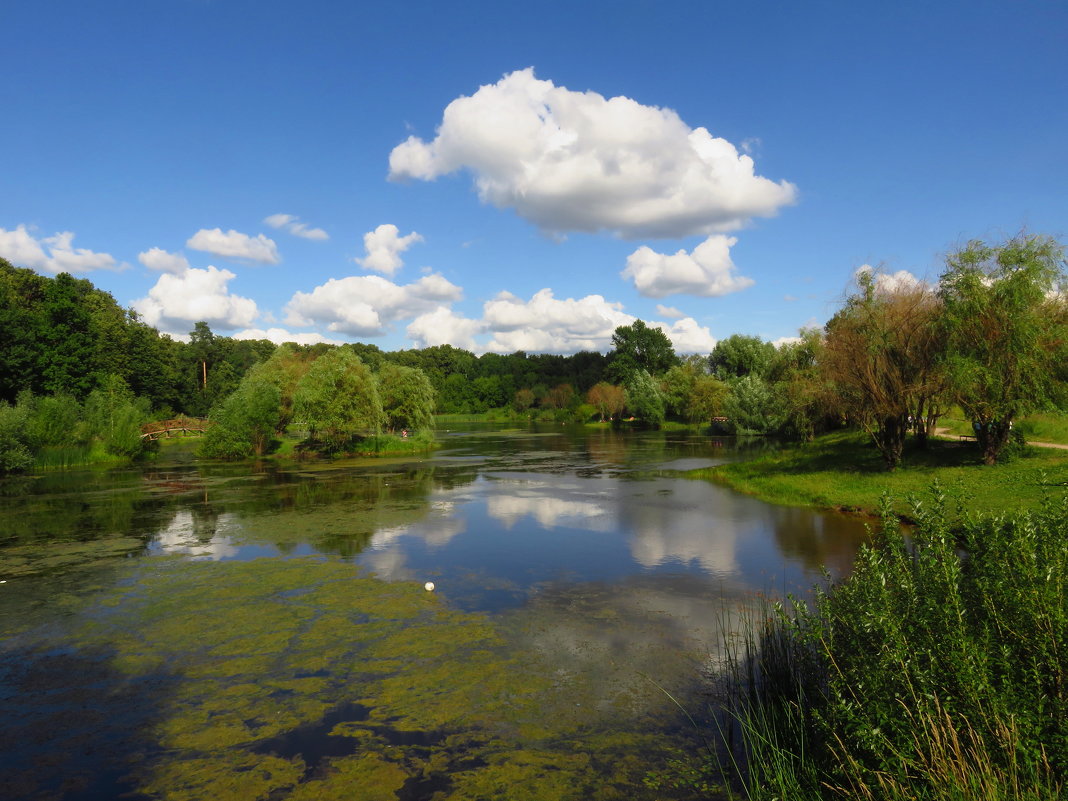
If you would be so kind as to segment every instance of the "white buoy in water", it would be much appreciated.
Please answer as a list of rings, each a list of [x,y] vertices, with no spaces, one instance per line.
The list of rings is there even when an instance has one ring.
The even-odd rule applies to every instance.
[[[435,586],[434,582],[428,581],[424,585],[425,590],[429,592],[433,592],[435,590]]]

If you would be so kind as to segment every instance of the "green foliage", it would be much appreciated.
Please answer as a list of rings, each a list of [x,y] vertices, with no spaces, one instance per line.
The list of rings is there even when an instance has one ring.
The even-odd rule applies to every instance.
[[[85,422],[91,437],[99,439],[107,452],[115,456],[131,458],[141,453],[143,445],[140,426],[148,419],[147,404],[136,399],[124,380],[119,375],[109,375],[102,382],[100,387],[89,394],[85,404]]]
[[[717,342],[707,361],[713,374],[721,380],[726,380],[753,375],[765,378],[777,355],[776,347],[771,342],[766,342],[759,337],[735,334]]]
[[[724,413],[729,419],[729,424],[736,433],[745,434],[765,435],[775,433],[782,424],[781,407],[773,389],[765,380],[754,372],[729,383],[729,393],[724,403]]]
[[[656,375],[663,373],[679,362],[669,338],[661,329],[648,327],[642,320],[638,319],[631,325],[617,327],[612,337],[613,351],[609,357],[610,361],[608,372],[615,380],[626,383],[632,374],[641,371]]]
[[[377,434],[382,427],[383,415],[376,379],[369,369],[351,350],[339,348],[326,352],[313,363],[298,385],[293,399],[294,419],[310,431],[313,439],[321,439],[330,450],[341,450],[356,436]]]
[[[0,475],[24,471],[33,465],[33,455],[27,443],[29,438],[28,431],[27,410],[23,405],[14,406],[4,401],[0,401]]]
[[[429,380],[420,369],[385,362],[378,374],[378,385],[386,426],[392,430],[407,428],[415,431],[432,428],[435,403],[435,392]]]
[[[977,241],[950,255],[939,286],[943,310],[941,332],[947,343],[946,367],[955,399],[976,426],[987,464],[995,463],[1007,440],[1012,421],[1018,416],[1065,399],[1064,366],[1068,359],[1068,301],[1065,296],[1064,247],[1051,237],[1022,235],[994,247]]]
[[[736,710],[747,738],[751,798],[764,799],[792,785],[791,799],[836,797],[906,799],[1054,799],[1068,780],[1068,656],[1063,647],[1068,629],[1068,500],[1046,502],[1039,511],[1007,515],[964,515],[960,533],[950,531],[946,497],[936,483],[930,503],[912,502],[917,527],[907,544],[887,500],[881,528],[872,545],[863,547],[850,578],[818,596],[811,608],[798,601],[768,622],[748,663],[736,663],[748,689],[738,696]]]
[[[658,426],[665,421],[665,411],[663,398],[656,382],[646,370],[638,370],[632,373],[626,385],[626,407],[632,415],[648,425]]]
[[[211,458],[236,459],[264,455],[274,437],[280,418],[281,394],[277,386],[270,380],[265,371],[253,369],[234,392],[212,409],[211,418],[214,424],[207,431],[198,451],[199,455]]]

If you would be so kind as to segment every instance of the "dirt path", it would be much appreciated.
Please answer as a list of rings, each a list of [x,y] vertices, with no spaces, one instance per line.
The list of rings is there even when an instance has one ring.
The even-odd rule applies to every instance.
[[[1068,450],[1068,444],[1037,442],[1028,440],[1026,444],[1041,447]],[[956,436],[960,436],[951,433],[948,428],[942,427],[936,427],[934,433],[935,436],[950,438]]]

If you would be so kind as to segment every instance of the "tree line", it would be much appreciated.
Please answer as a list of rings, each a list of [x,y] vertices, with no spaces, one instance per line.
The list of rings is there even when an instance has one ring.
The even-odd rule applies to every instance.
[[[1022,234],[1000,244],[973,242],[950,254],[938,283],[907,281],[870,271],[859,273],[857,289],[823,328],[806,330],[798,340],[776,345],[754,336],[733,335],[719,341],[708,356],[678,357],[665,333],[640,321],[615,329],[610,353],[480,355],[447,345],[389,352],[369,344],[299,346],[216,336],[205,322],[196,323],[186,343],[157,332],[88,281],[63,274],[49,279],[0,259],[0,439],[54,404],[70,409],[106,387],[121,387],[143,419],[211,415],[220,425],[204,447],[217,455],[262,453],[269,445],[268,429],[278,432],[295,423],[313,440],[332,448],[384,430],[428,428],[432,413],[478,413],[497,409],[519,417],[577,421],[633,419],[655,427],[670,419],[719,425],[727,433],[784,436],[802,441],[830,428],[852,424],[865,430],[891,470],[902,461],[908,436],[922,446],[948,407],[957,403],[971,421],[986,463],[993,463],[1013,437],[1012,421],[1032,410],[1063,406],[1068,368],[1068,314],[1063,247],[1052,237]]]

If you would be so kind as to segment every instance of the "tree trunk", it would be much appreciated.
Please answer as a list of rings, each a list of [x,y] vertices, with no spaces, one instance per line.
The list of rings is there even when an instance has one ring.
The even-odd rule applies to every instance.
[[[902,414],[883,418],[878,429],[873,435],[877,447],[890,471],[894,471],[902,459],[904,443],[908,428],[908,414]]]

